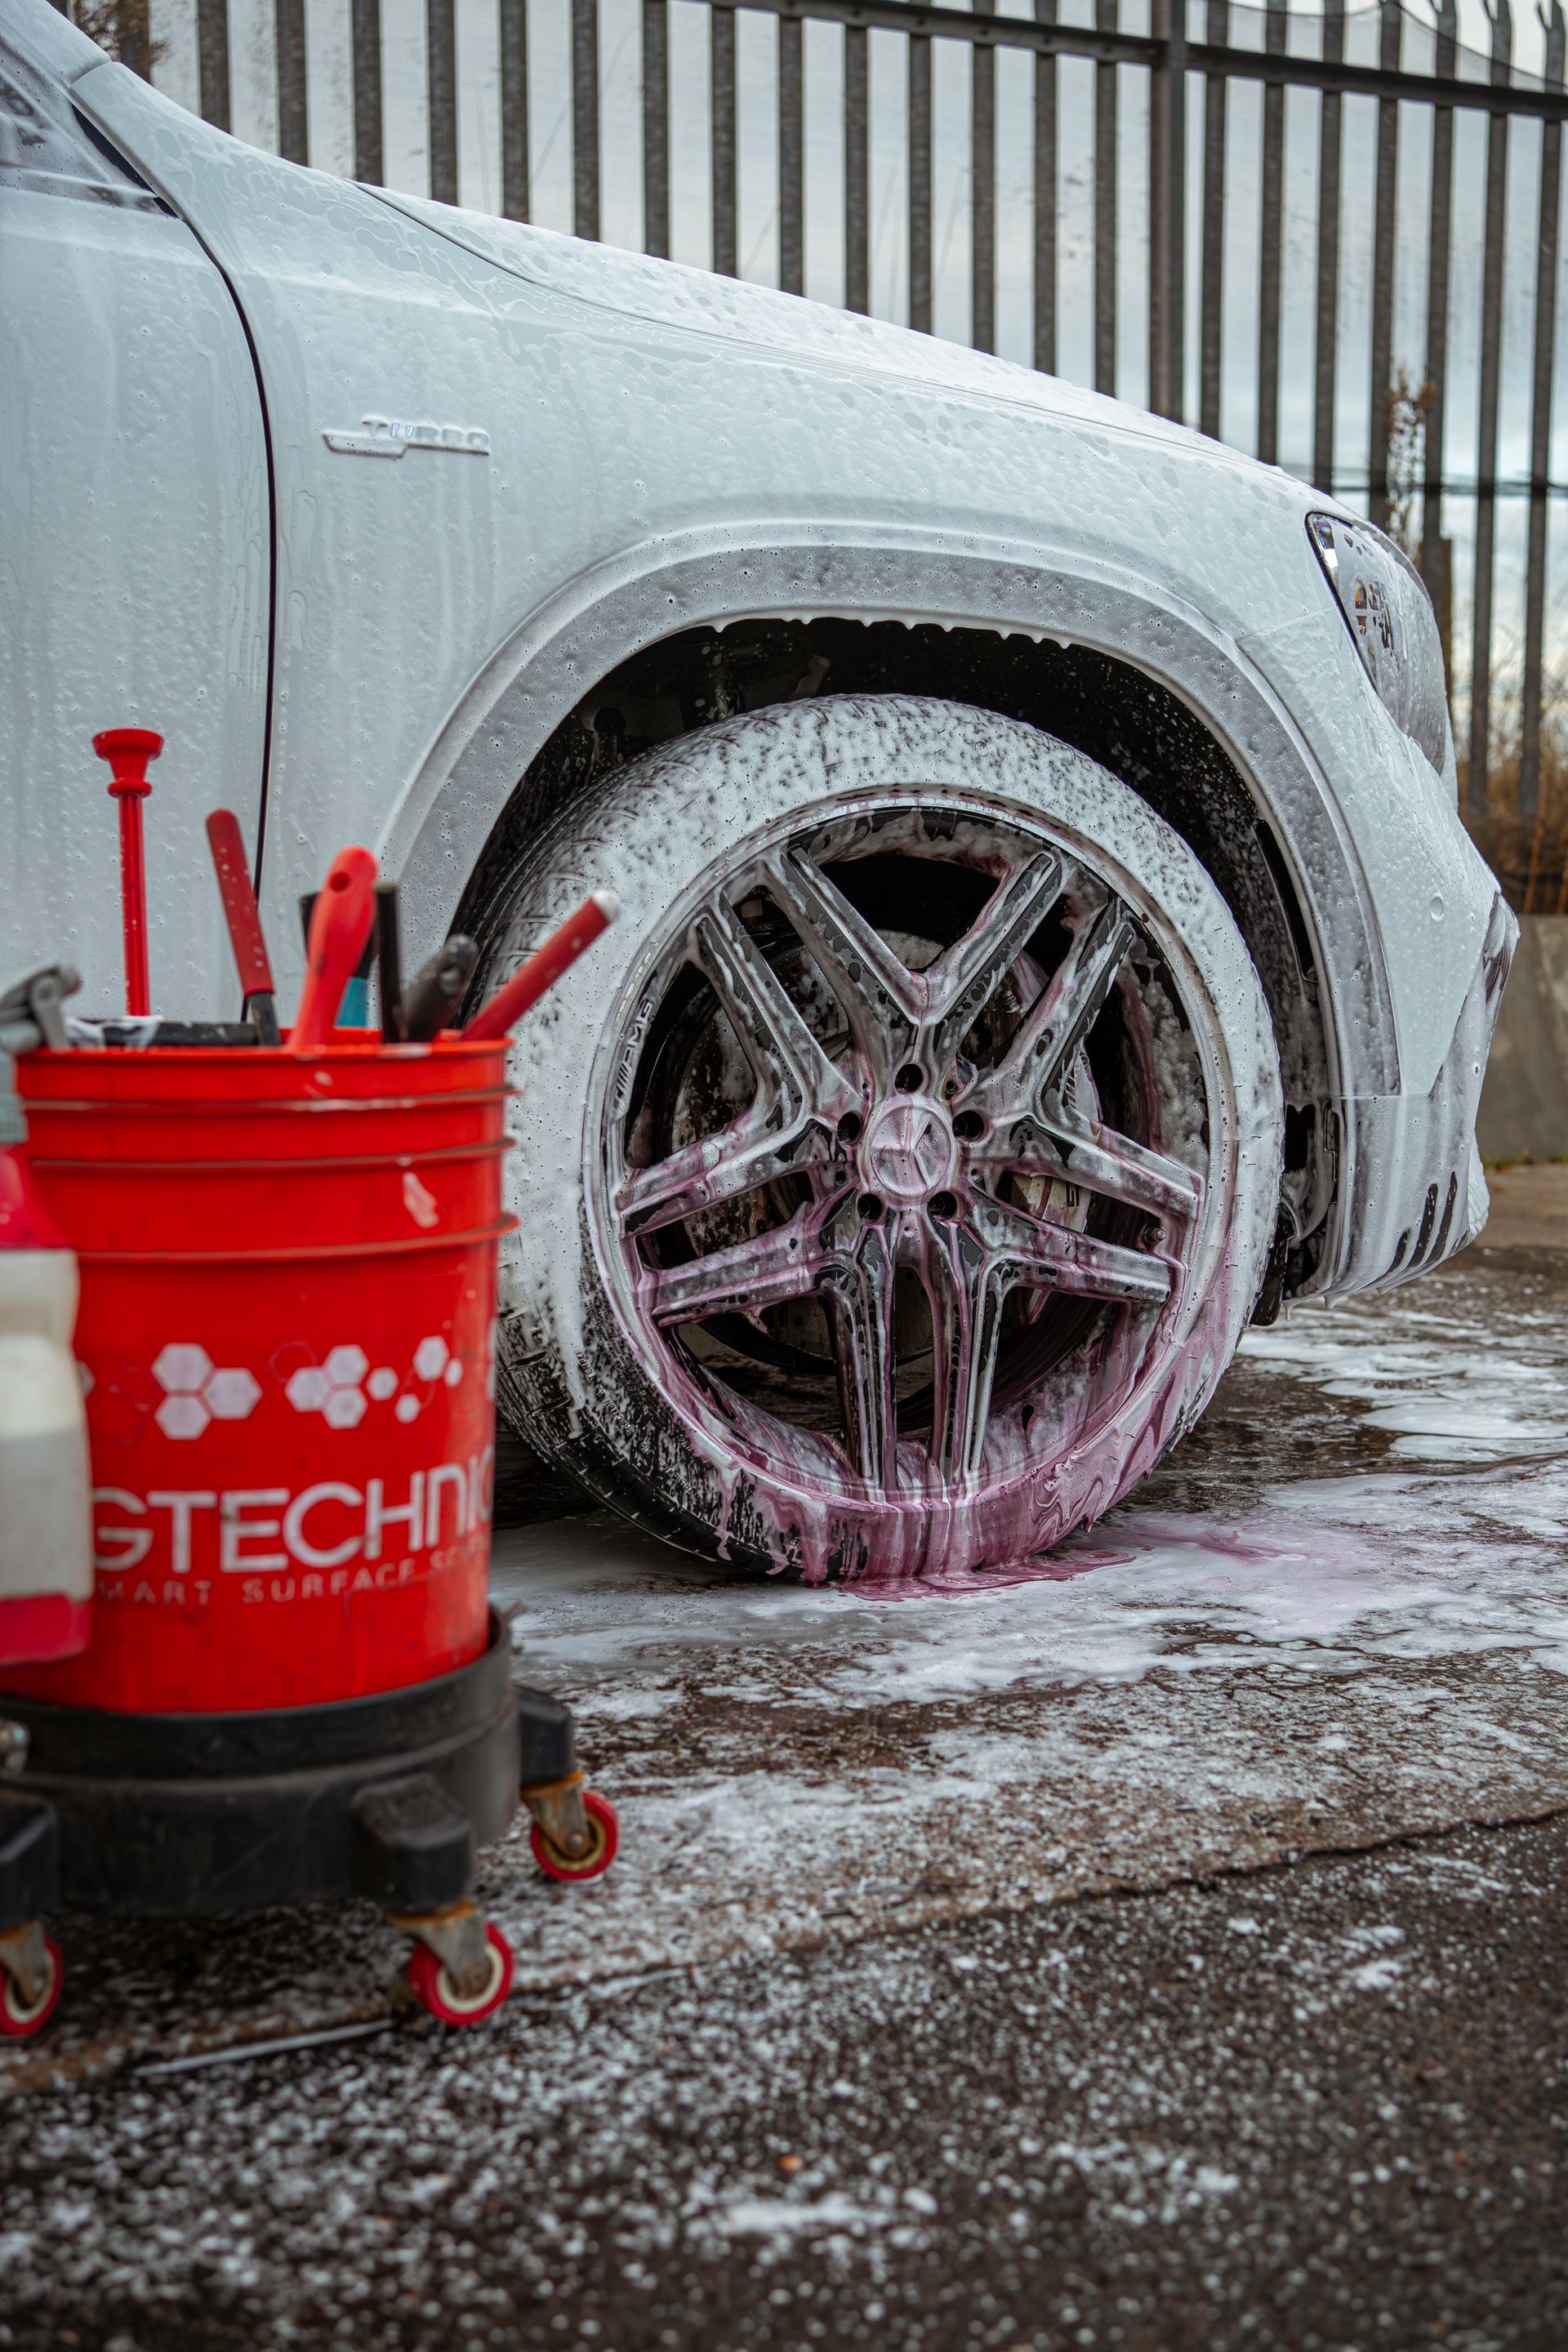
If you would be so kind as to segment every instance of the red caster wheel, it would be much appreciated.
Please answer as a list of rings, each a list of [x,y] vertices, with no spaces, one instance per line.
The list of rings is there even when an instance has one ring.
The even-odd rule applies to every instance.
[[[606,1871],[614,1860],[618,1847],[618,1821],[611,1803],[595,1790],[584,1790],[582,1801],[591,1834],[591,1843],[584,1855],[570,1856],[548,1836],[537,1819],[531,1826],[532,1853],[540,1869],[552,1879],[568,1884],[591,1880]]]
[[[38,2032],[51,2017],[60,1999],[64,1979],[63,1961],[57,1943],[47,1936],[41,1938],[47,1963],[47,1981],[41,1996],[30,2005],[26,2002],[16,1982],[8,1970],[0,1968],[0,2036],[21,2038]]]
[[[490,1962],[489,1979],[480,1993],[469,1999],[458,1994],[444,1964],[426,1943],[416,1942],[408,1961],[408,1981],[415,1998],[426,2011],[445,2024],[456,2027],[473,2026],[495,2012],[504,2003],[512,1987],[515,1958],[507,1938],[493,1923],[488,1923],[485,1930]]]

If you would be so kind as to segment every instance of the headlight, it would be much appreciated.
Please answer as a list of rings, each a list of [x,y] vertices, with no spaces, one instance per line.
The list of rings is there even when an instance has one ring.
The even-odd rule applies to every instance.
[[[1431,601],[1418,573],[1393,542],[1369,524],[1315,512],[1308,517],[1308,532],[1380,701],[1439,774],[1445,771],[1448,740],[1447,696],[1441,637]]]

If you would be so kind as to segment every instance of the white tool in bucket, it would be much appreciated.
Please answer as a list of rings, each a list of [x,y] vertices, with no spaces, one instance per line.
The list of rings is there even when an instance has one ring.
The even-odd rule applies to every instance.
[[[60,1003],[79,986],[79,976],[68,966],[35,968],[0,988],[0,1666],[68,1657],[86,1648],[89,1636],[93,1572],[89,1455],[83,1394],[71,1345],[79,1298],[77,1259],[37,1192],[26,1163],[26,1117],[16,1088],[14,1056],[43,1045],[63,1051],[69,1044]]]

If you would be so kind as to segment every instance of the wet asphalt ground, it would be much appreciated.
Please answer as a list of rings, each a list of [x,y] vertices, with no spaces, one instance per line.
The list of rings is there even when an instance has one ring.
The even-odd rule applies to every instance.
[[[1410,1292],[1259,1339],[1150,1492],[1082,1545],[1067,1580],[863,1607],[643,1558],[591,1522],[518,1530],[498,1544],[498,1589],[520,1599],[527,1670],[574,1697],[595,1776],[622,1807],[626,1853],[600,1889],[541,1891],[512,1841],[487,1860],[486,1894],[520,1943],[519,1993],[481,2032],[449,2037],[396,2006],[395,1945],[376,1920],[284,1916],[216,1929],[62,1922],[73,2008],[47,2060],[13,2063],[0,2125],[0,2346],[137,2352],[275,2346],[826,2347],[1500,2347],[1568,2346],[1568,1542],[1563,1541],[1568,1285],[1553,1170],[1500,1190],[1495,1244]],[[268,2032],[359,2028],[362,2038],[282,2055],[251,2054]]]
[[[1103,1899],[934,1931],[510,2008],[477,2066],[431,2033],[148,2083],[109,2082],[14,2113],[5,2136],[5,2231],[46,2236],[50,2263],[8,2295],[5,2343],[160,2352],[285,2345],[689,2347],[741,2352],[807,2346],[1228,2347],[1558,2347],[1567,2340],[1568,1829],[1562,1817],[1150,1895]]]

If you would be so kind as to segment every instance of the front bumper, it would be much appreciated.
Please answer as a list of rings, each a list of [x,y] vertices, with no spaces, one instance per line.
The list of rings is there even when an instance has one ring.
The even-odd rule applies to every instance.
[[[1502,992],[1519,935],[1518,922],[1500,895],[1494,901],[1480,956],[1436,1077],[1427,1095],[1343,1098],[1339,1106],[1341,1146],[1338,1234],[1305,1290],[1324,1297],[1391,1286],[1433,1268],[1475,1238],[1487,1219],[1489,1199],[1475,1134],[1481,1087]]]

